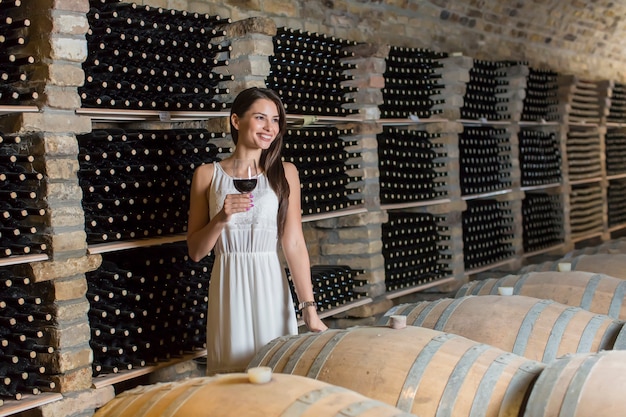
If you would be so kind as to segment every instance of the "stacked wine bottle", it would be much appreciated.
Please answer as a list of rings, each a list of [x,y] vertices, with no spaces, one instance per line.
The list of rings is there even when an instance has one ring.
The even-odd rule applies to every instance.
[[[626,123],[626,85],[621,83],[615,83],[612,88],[610,99],[609,113],[607,117],[607,122],[612,123]]]
[[[562,92],[560,95],[567,104],[566,113],[563,115],[568,123],[595,124],[599,124],[603,115],[603,111],[608,91],[606,93],[602,91],[601,82],[598,82],[584,79],[571,75],[566,75],[560,74],[558,80]]]
[[[529,67],[529,73],[527,77],[527,82],[525,96],[523,102],[523,108],[521,116],[521,121],[536,122],[551,122],[559,120],[558,95],[558,89],[557,74],[551,70],[537,69]]]
[[[380,200],[382,204],[389,204],[431,200],[446,196],[447,192],[445,188],[447,173],[445,159],[445,145],[433,142],[441,135],[419,130],[411,130],[385,126],[382,133],[377,135],[378,145],[380,192]]]
[[[351,268],[350,266],[344,265],[313,265],[311,268],[311,277],[315,300],[317,304],[318,313],[336,308],[368,295],[362,290],[365,281],[357,278],[365,271]],[[301,312],[297,309],[298,299],[296,294],[294,285],[291,279],[290,271],[286,269],[292,296],[297,317],[301,317]]]
[[[220,68],[228,65],[230,47],[225,39],[222,27],[231,21],[214,16],[141,5],[134,3],[103,3],[92,0],[90,10],[87,15],[90,27],[87,37],[88,56],[83,65],[85,73],[85,84],[79,90],[84,107],[181,111],[218,111],[227,107],[220,96],[229,92],[222,82],[232,80],[233,76],[222,74]]]
[[[434,96],[439,95],[443,87],[440,74],[437,70],[443,66],[438,60],[446,57],[446,53],[440,53],[421,48],[414,48],[391,46],[386,62],[386,69],[384,74],[385,84],[383,91],[383,102],[379,107],[382,118],[403,118],[414,117],[423,119],[441,113],[441,108],[436,107],[444,102],[442,99],[435,99]]]
[[[596,127],[584,127],[570,126],[567,133],[566,149],[569,172],[569,179],[573,181],[599,177],[602,175],[601,141],[602,141],[600,130]]]
[[[509,119],[508,108],[507,104],[508,98],[509,82],[503,69],[513,63],[501,61],[496,61],[474,60],[473,66],[470,70],[470,79],[466,86],[466,90],[463,100],[463,105],[460,110],[462,119],[473,120],[483,120],[481,119],[496,121]]]
[[[88,285],[87,296],[90,303],[89,318],[92,336],[90,343],[94,353],[93,368],[94,375],[108,374],[168,360],[206,347],[206,316],[208,297],[208,286],[213,258],[207,257],[197,264],[188,259],[186,246],[183,242],[159,246],[104,254],[101,268],[87,274]]]
[[[434,215],[423,213],[409,213],[394,211],[389,211],[389,222],[382,224],[382,251],[385,261],[385,282],[387,291],[392,291],[412,287],[434,281],[444,277],[449,274],[450,253],[446,248],[446,242],[449,238],[447,227],[440,225],[441,219]]]
[[[355,146],[355,142],[351,140],[352,131],[333,127],[315,128],[288,130],[284,138],[283,160],[294,163],[298,169],[301,182],[301,194],[302,214],[307,215],[325,213],[347,208],[363,203],[359,170],[361,161],[360,153],[349,149]]]
[[[47,329],[51,327],[53,318],[45,299],[39,293],[44,294],[42,290],[35,288],[37,284],[32,284],[28,278],[22,276],[9,267],[0,267],[0,398],[19,400],[26,394],[38,394],[43,391],[49,391],[55,388],[55,383],[50,380],[49,370],[41,364],[50,362],[50,355],[55,351],[50,345],[50,335]]]
[[[562,243],[564,239],[563,232],[564,221],[563,216],[563,204],[560,195],[548,194],[544,192],[537,191],[533,192],[527,192],[522,202],[523,244],[525,253],[537,251],[546,248]]]
[[[518,134],[519,144],[519,161],[521,172],[521,186],[534,186],[560,183],[562,178],[561,167],[561,154],[556,131],[545,131],[540,129],[526,128],[521,128]]]
[[[513,231],[514,216],[509,202],[502,202],[492,199],[476,199],[467,201],[467,209],[462,215],[464,264],[466,270],[489,265],[513,257],[515,253],[513,243],[514,229]]]
[[[626,173],[626,131],[622,128],[612,128],[608,127],[605,136],[605,149],[606,171],[606,175],[617,175]]]
[[[594,233],[600,233],[603,229],[603,219],[604,213],[602,191],[602,186],[600,182],[593,183],[573,185],[570,194],[570,224],[572,236],[582,236]]]
[[[36,62],[36,56],[29,53],[33,48],[29,46],[31,21],[22,16],[26,15],[25,10],[28,2],[23,0],[0,1],[0,105],[32,105],[38,96],[32,77],[33,66]]]
[[[622,179],[608,181],[609,185],[607,189],[607,199],[608,221],[608,226],[611,227],[622,225],[626,223],[626,203],[624,200],[624,196],[626,192],[626,180]]]
[[[511,188],[511,171],[512,167],[511,158],[510,133],[504,128],[497,128],[486,126],[465,126],[464,131],[459,136],[459,156],[461,191],[462,195],[472,195],[486,193]]]
[[[347,84],[353,78],[345,72],[355,66],[345,61],[354,54],[345,50],[355,42],[321,34],[280,27],[273,40],[274,46],[274,55],[269,57],[270,63],[270,72],[265,85],[276,91],[282,99],[287,112],[294,114],[343,117],[359,111],[352,105],[354,98],[349,94],[357,90]]]
[[[45,231],[43,219],[46,205],[43,196],[42,188],[44,177],[38,170],[36,157],[30,154],[31,144],[30,138],[16,135],[6,135],[0,133],[0,194],[2,198],[0,202],[0,258],[15,255],[42,254],[47,248],[45,241]]]
[[[217,156],[222,150],[209,142],[212,137],[225,135],[208,132],[204,129],[140,130],[131,129],[95,129],[91,133],[78,136],[80,167],[78,175],[83,194],[83,203],[88,244],[123,240],[130,240],[167,234],[183,233],[186,228],[190,184],[194,169],[201,164],[218,160]]]

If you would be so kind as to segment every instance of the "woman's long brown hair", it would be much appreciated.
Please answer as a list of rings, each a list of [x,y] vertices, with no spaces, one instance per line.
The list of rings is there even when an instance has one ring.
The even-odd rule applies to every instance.
[[[286,178],[281,158],[281,154],[283,146],[283,137],[286,130],[286,115],[283,104],[280,98],[273,90],[264,88],[254,87],[244,90],[238,94],[232,105],[230,114],[236,114],[241,118],[257,99],[268,99],[275,103],[279,113],[279,131],[275,139],[268,149],[262,151],[259,164],[266,176],[271,187],[278,196],[279,204],[277,217],[278,233],[278,237],[282,236],[286,219],[290,192],[288,182]],[[233,141],[236,145],[238,141],[238,132],[233,125],[231,117],[231,134]]]

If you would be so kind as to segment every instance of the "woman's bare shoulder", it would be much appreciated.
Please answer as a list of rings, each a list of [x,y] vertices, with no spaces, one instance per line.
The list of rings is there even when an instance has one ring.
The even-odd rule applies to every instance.
[[[194,182],[201,184],[210,184],[213,176],[214,168],[214,163],[207,163],[197,167],[194,172]]]

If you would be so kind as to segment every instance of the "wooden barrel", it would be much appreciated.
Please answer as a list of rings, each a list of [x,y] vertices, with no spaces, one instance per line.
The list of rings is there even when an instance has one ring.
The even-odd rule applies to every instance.
[[[543,364],[460,336],[418,327],[408,326],[398,330],[385,327],[358,327],[277,338],[264,347],[253,359],[249,366],[269,366],[277,372],[306,376],[349,389],[423,417],[459,417],[470,416],[493,417],[518,417],[532,383],[543,368]]]
[[[382,402],[368,398],[350,390],[307,378],[291,375],[274,374],[270,382],[263,384],[251,384],[246,374],[237,373],[206,377],[186,379],[181,381],[143,386],[121,393],[96,412],[94,417],[217,417],[342,416],[387,417],[407,417],[414,416]]]
[[[539,298],[550,299],[562,304],[579,307],[592,312],[603,314],[616,319],[626,320],[626,281],[607,275],[581,271],[561,272],[553,271],[551,272],[532,272],[521,275],[509,275],[498,279],[494,278],[472,281],[462,286],[456,293],[455,298],[471,295],[497,295],[499,287],[513,287],[513,294]]]
[[[623,417],[626,410],[626,397],[623,390],[626,385],[626,351],[606,351],[592,354],[577,354],[565,356],[547,365],[545,369],[539,376],[531,391],[523,417],[587,417],[591,416],[614,417]]]
[[[558,263],[571,263],[571,271],[581,271],[604,274],[621,279],[626,279],[626,254],[621,253],[613,254],[600,253],[598,254],[581,255],[570,258],[564,258],[556,261],[543,263],[534,265],[528,265],[520,269],[522,273],[530,272],[551,271],[558,271]]]
[[[517,295],[509,296],[486,295],[443,299],[395,306],[382,317],[379,324],[386,325],[390,315],[405,315],[407,324],[424,327],[458,335],[505,350],[530,359],[545,362],[550,362],[565,354],[580,352],[595,352],[612,348],[617,337],[623,326],[623,322],[576,307],[567,306],[553,301]]]

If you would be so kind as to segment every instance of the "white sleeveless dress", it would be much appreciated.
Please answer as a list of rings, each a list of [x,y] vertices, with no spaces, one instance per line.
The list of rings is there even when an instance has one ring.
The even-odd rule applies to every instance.
[[[243,371],[257,351],[272,340],[280,336],[298,334],[298,328],[289,286],[278,256],[277,223],[278,197],[270,187],[265,175],[260,174],[256,188],[252,192],[254,206],[248,212],[234,214],[222,232],[214,248],[215,258],[210,280],[207,321],[207,374]],[[234,187],[232,179],[216,161],[209,194],[210,218],[214,216],[221,210],[226,195],[239,193]]]

